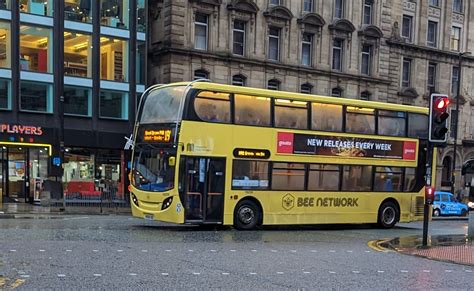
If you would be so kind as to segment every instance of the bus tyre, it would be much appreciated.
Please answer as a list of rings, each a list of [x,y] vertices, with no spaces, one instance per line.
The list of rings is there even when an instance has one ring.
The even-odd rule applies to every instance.
[[[435,217],[439,217],[440,215],[440,210],[438,209],[434,209],[433,212],[433,216]]]
[[[253,201],[247,200],[239,202],[235,209],[234,218],[234,225],[237,229],[242,230],[250,230],[256,228],[259,221],[260,215],[260,210],[258,206]]]
[[[394,227],[396,223],[397,223],[400,216],[399,210],[397,206],[392,202],[389,201],[382,204],[379,209],[378,216],[378,225],[381,227],[386,229]]]

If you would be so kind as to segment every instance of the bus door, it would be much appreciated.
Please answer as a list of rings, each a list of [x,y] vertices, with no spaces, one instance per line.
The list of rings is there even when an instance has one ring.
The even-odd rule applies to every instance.
[[[223,219],[224,186],[225,176],[225,158],[207,158],[185,157],[185,171],[184,192],[185,220],[194,222],[198,221],[214,223],[222,223]]]

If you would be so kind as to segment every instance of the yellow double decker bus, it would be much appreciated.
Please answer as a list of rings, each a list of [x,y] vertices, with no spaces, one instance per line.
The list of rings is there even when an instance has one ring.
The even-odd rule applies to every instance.
[[[134,144],[130,190],[133,217],[176,223],[232,225],[239,229],[252,229],[261,225],[277,225],[359,223],[375,223],[385,228],[391,228],[398,222],[422,220],[423,214],[428,118],[428,108],[252,88],[201,82],[189,82],[150,87],[142,96],[133,137]]]

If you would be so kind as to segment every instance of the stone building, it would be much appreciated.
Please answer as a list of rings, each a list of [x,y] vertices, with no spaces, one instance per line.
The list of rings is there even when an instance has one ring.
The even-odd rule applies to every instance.
[[[152,0],[149,5],[150,17],[150,46],[149,83],[165,83],[202,78],[208,78],[215,82],[281,90],[426,106],[430,92],[446,93],[455,97],[458,80],[461,71],[460,123],[456,164],[456,171],[460,170],[463,162],[474,157],[474,81],[474,56],[463,55],[460,70],[460,53],[472,50],[474,21],[471,8],[474,0],[431,0],[427,1],[361,0]],[[449,188],[453,158],[452,138],[449,146],[439,151],[438,170],[441,177],[437,182]],[[457,189],[466,181],[456,178]]]

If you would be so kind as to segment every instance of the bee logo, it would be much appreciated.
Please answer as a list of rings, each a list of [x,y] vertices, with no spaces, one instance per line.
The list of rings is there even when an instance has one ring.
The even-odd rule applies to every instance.
[[[282,203],[282,207],[286,210],[288,211],[294,207],[295,199],[291,194],[285,194],[287,195],[283,196]]]

